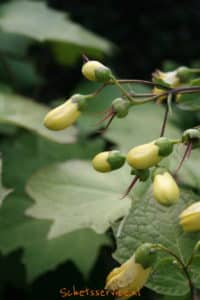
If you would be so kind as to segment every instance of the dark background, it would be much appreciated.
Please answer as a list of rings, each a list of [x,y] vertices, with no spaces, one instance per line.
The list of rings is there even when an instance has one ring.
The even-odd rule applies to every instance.
[[[189,65],[199,60],[200,44],[199,34],[200,22],[200,0],[186,0],[176,1],[172,0],[134,1],[122,1],[104,0],[100,1],[86,0],[75,0],[71,1],[61,0],[49,0],[49,4],[60,10],[65,10],[70,13],[72,19],[89,29],[112,41],[119,48],[113,57],[104,59],[113,66],[115,70],[121,77],[144,78],[149,78],[151,72],[157,68],[161,68],[164,61],[168,60],[176,62],[179,65]],[[66,78],[74,85],[81,76],[79,65],[76,70],[72,69]]]

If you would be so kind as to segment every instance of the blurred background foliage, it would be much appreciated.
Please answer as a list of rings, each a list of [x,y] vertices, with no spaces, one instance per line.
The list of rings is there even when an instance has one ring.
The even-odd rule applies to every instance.
[[[0,147],[3,162],[0,192],[0,251],[0,291],[2,299],[8,300],[17,297],[22,300],[37,299],[60,299],[59,290],[62,286],[70,288],[75,284],[77,289],[85,287],[102,288],[107,274],[116,263],[111,256],[116,247],[110,230],[105,234],[98,234],[89,229],[81,229],[50,240],[46,238],[52,221],[36,219],[24,216],[24,211],[32,205],[32,201],[25,191],[27,179],[37,170],[50,164],[78,158],[89,159],[99,151],[110,147],[115,143],[120,129],[116,126],[103,138],[98,135],[94,126],[99,117],[94,112],[105,109],[116,94],[114,87],[105,91],[97,98],[94,106],[89,108],[89,113],[82,117],[76,128],[71,128],[59,134],[50,132],[43,127],[42,120],[49,106],[54,106],[72,93],[95,90],[95,84],[86,83],[81,76],[82,54],[101,60],[112,68],[119,77],[150,79],[152,72],[157,68],[164,68],[170,70],[179,65],[199,66],[200,41],[198,37],[200,18],[200,4],[199,0],[183,1],[115,1],[111,0],[103,1],[76,0],[70,1],[63,0],[35,1],[21,0],[9,1],[3,0],[0,4]],[[187,113],[187,120],[185,120],[186,113],[182,111],[173,123],[183,129],[195,125],[200,118],[199,114]],[[144,288],[140,299],[161,299],[165,300],[180,299],[166,296],[160,296]],[[121,130],[119,145],[123,148],[123,139],[131,128],[129,123],[126,134]],[[138,133],[138,138],[146,135],[143,131]]]

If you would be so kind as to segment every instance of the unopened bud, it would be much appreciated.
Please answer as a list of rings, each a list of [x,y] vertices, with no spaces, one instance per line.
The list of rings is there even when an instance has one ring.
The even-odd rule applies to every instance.
[[[101,63],[97,61],[89,60],[82,66],[82,73],[84,76],[86,78],[91,81],[105,82],[109,81],[112,77],[112,73],[110,69]]]
[[[122,167],[125,161],[125,156],[120,153],[120,151],[114,150],[112,151],[108,151],[102,152],[98,154],[93,158],[92,163],[93,166],[95,170],[96,170],[99,172],[109,172],[118,169]]]

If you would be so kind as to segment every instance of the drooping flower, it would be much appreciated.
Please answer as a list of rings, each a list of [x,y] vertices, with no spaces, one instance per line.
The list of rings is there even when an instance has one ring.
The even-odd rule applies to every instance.
[[[178,202],[178,201],[180,197],[180,193],[178,185],[177,186],[176,182],[169,172],[165,171],[163,173],[157,174],[155,176],[153,180],[153,194],[156,201],[163,205],[168,206],[172,205]]]
[[[135,292],[135,295],[138,294],[141,289],[147,281],[151,273],[153,265],[155,261],[156,257],[156,252],[153,245],[154,244],[146,243],[137,248],[137,249],[131,258],[130,258],[124,263],[120,267],[116,268],[109,273],[107,277],[106,282],[105,288],[114,291],[118,291],[123,298],[129,298],[128,294],[133,295]]]
[[[76,94],[78,95],[74,95],[64,103],[53,109],[49,111],[45,117],[44,122],[44,124],[48,129],[53,130],[62,130],[72,125],[78,118],[80,116],[83,103],[85,101],[85,97],[82,95]]]
[[[183,230],[187,232],[200,231],[200,201],[199,201],[195,203],[186,208],[180,215],[179,217],[180,219],[180,225],[182,226]]]

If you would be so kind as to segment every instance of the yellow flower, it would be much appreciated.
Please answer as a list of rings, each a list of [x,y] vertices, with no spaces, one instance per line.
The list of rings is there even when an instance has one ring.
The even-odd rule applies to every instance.
[[[162,173],[164,174],[159,174],[155,175],[153,182],[153,193],[154,197],[160,204],[164,205],[169,206],[176,203],[179,199],[180,195],[180,192],[178,187],[175,181],[171,175],[167,172]]]
[[[74,99],[71,98],[63,104],[51,110],[46,116],[44,120],[44,124],[48,129],[55,130],[61,130],[66,128],[72,125],[78,118],[80,114],[78,103],[72,100]]]
[[[161,94],[165,92],[165,90],[155,87],[154,87],[152,91],[155,96],[156,94],[156,96]],[[161,102],[167,98],[167,96],[162,96],[158,98],[159,102]]]
[[[111,79],[111,74],[112,76],[111,70],[105,66],[101,63],[97,61],[93,60],[89,61],[88,61],[82,66],[82,70],[81,70],[84,77],[91,81],[96,81],[105,82]]]
[[[163,72],[159,70],[157,70],[153,75],[154,79],[163,81],[165,84],[171,87],[176,87],[180,85],[180,81],[178,76],[177,75],[177,71]]]
[[[146,169],[151,167],[159,163],[162,158],[163,157],[159,156],[159,147],[153,143],[147,143],[149,144],[144,144],[133,148],[128,152],[127,156],[127,160],[130,166],[131,166],[136,169]]]
[[[182,212],[179,217],[180,219],[180,225],[182,226],[183,230],[187,232],[198,231],[200,230],[200,201],[197,202],[191,205]]]
[[[133,256],[119,267],[111,271],[107,276],[105,288],[109,290],[116,291],[122,295],[122,297],[128,294],[138,294],[142,287],[144,286],[148,279],[152,270],[152,265],[155,260],[155,256],[156,252],[152,250],[152,244],[145,243],[137,249]]]
[[[98,154],[93,158],[92,163],[93,166],[95,170],[96,170],[99,172],[109,172],[113,170],[115,170],[119,168],[123,165],[125,161],[125,157],[118,151],[114,151],[114,150],[112,151],[108,151],[102,152]]]

